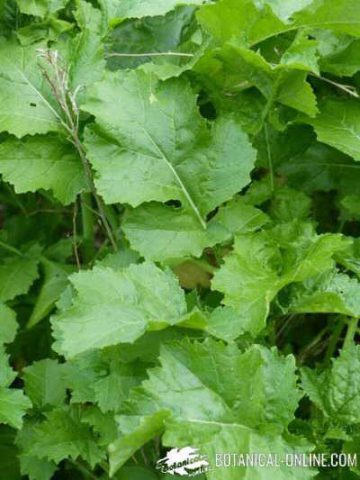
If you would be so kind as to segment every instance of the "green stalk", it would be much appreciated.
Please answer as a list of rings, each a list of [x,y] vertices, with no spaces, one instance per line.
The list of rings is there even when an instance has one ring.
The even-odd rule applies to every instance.
[[[353,345],[355,336],[357,332],[358,318],[350,318],[344,342],[343,346],[343,350],[349,348]]]
[[[330,364],[331,360],[334,355],[336,348],[342,333],[344,327],[344,323],[340,318],[336,326],[332,335],[325,355],[325,359],[324,360],[325,364]]]
[[[83,244],[82,246],[83,256],[85,263],[89,263],[93,258],[95,253],[94,236],[94,215],[92,211],[91,202],[91,193],[81,193],[81,204],[82,224]]]
[[[0,241],[0,247],[6,250],[19,256],[21,256],[24,254],[21,251],[14,247],[6,243],[7,242]]]

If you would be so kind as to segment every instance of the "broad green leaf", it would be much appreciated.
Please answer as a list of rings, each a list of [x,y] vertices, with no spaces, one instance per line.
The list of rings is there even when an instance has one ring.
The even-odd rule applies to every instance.
[[[131,408],[134,412],[147,410],[149,423],[157,411],[159,416],[164,409],[170,412],[171,418],[165,421],[165,435],[163,439],[164,444],[177,447],[191,445],[201,449],[201,453],[208,454],[211,466],[215,464],[215,452],[231,451],[235,448],[238,452],[249,453],[255,451],[268,451],[281,453],[302,447],[305,452],[310,447],[299,439],[289,439],[289,443],[280,435],[292,417],[300,396],[296,386],[295,363],[292,357],[282,358],[276,351],[255,345],[242,355],[235,346],[226,347],[220,343],[209,341],[203,343],[184,342],[180,344],[163,348],[160,357],[161,367],[149,371],[149,379],[144,381],[140,390],[136,391],[131,400]],[[214,479],[226,478],[230,480],[234,478],[230,470],[214,469],[211,474]],[[122,440],[123,445],[133,445],[132,440],[138,429],[135,423]],[[246,469],[238,469],[236,478],[246,478],[251,473]],[[276,469],[277,478],[288,478],[289,470]],[[270,470],[264,470],[260,477],[261,470],[256,470],[261,479],[269,478]],[[310,471],[304,477],[302,472],[299,477],[292,471],[294,478],[311,478],[315,473]],[[254,378],[256,378],[256,391],[248,392]],[[270,430],[256,430],[265,421]],[[113,473],[118,466],[114,456],[111,461]],[[276,370],[279,375],[276,385],[271,370]],[[133,416],[128,418],[127,427],[131,425]],[[124,450],[118,450],[121,465],[121,455]],[[228,374],[224,375],[224,367]],[[152,434],[157,435],[154,429]]]
[[[112,30],[109,40],[109,54],[107,64],[110,70],[129,68],[135,68],[142,65],[145,70],[154,73],[159,78],[164,80],[173,76],[178,76],[185,70],[190,69],[201,54],[203,49],[202,44],[203,40],[202,35],[194,36],[195,23],[194,14],[194,7],[188,6],[181,6],[164,16],[146,17],[140,20],[136,19],[122,23]],[[184,53],[189,56],[166,55],[168,51]],[[157,53],[158,55],[152,56],[148,53]]]
[[[45,137],[41,136],[28,137],[20,140],[11,138],[0,144],[0,171],[4,180],[14,185],[16,193],[34,192],[40,189],[52,190],[55,197],[64,204],[68,204],[73,201],[78,193],[87,189],[84,170],[80,159],[71,144],[58,137],[50,135]]]
[[[82,1],[78,3],[78,8],[74,14],[81,29],[81,30],[75,37],[70,39],[67,46],[66,59],[69,66],[69,78],[73,91],[77,91],[76,100],[77,104],[80,105],[85,97],[85,93],[84,89],[93,83],[101,79],[105,68],[104,47],[104,33],[103,19],[100,11],[87,2]]]
[[[303,313],[339,313],[357,318],[360,317],[360,283],[357,279],[348,277],[348,275],[335,272],[330,272],[321,276],[320,279],[316,278],[306,281],[292,292],[292,297],[290,309],[292,312]]]
[[[265,113],[276,101],[305,113],[312,117],[317,113],[317,101],[311,86],[306,80],[306,72],[282,64],[276,65],[270,64],[258,51],[254,51],[234,43],[227,43],[223,47],[213,49],[199,59],[194,68],[205,80],[211,90],[215,90],[215,95],[235,96],[244,89],[249,89],[255,86],[268,101],[267,107],[263,106]],[[241,100],[238,106],[241,112]],[[234,111],[234,105],[231,106],[230,110]]]
[[[349,348],[342,350],[339,357],[332,360],[332,368],[320,373],[308,368],[302,370],[302,384],[306,393],[310,398],[322,412],[329,421],[334,423],[339,422],[345,424],[358,424],[360,421],[359,413],[360,401],[360,347],[354,345]]]
[[[360,104],[355,100],[344,100],[328,100],[320,106],[320,114],[314,119],[308,122],[314,126],[319,141],[327,144],[335,148],[352,157],[355,161],[360,161],[360,123],[359,118],[360,110]]]
[[[292,15],[312,3],[312,0],[285,0],[287,1],[279,0],[255,0],[255,4],[259,6],[269,5],[276,15],[280,18],[285,21],[289,19]]]
[[[22,427],[23,422],[23,418],[27,410],[31,407],[31,403],[29,399],[25,396],[22,390],[0,387],[0,423],[4,423],[14,428],[18,429]]]
[[[22,47],[12,40],[0,39],[0,131],[11,133],[19,137],[29,134],[41,134],[62,129],[56,109],[52,102],[49,90],[38,63],[37,48],[43,48],[45,44],[38,44],[27,47]]]
[[[123,228],[126,235],[132,247],[148,260],[157,261],[168,261],[173,259],[191,256],[199,257],[202,253],[205,247],[210,247],[226,238],[227,232],[215,222],[210,222],[205,230],[203,229],[195,217],[186,211],[161,204],[152,202],[139,207],[133,210],[128,211],[124,219]]]
[[[344,154],[325,145],[317,143],[313,145],[305,152],[296,155],[283,163],[278,170],[280,174],[285,175],[288,180],[289,185],[308,193],[316,191],[327,191],[336,190],[346,193],[351,193],[357,190],[360,179],[360,165]]]
[[[65,7],[69,0],[17,0],[18,5],[21,12],[26,14],[35,16],[44,17],[49,14],[53,13]]]
[[[213,4],[206,5],[199,10],[197,16],[202,26],[214,36],[218,40],[222,42],[235,38],[239,41],[246,44],[254,44],[283,31],[287,28],[285,23],[276,16],[267,2],[258,1],[258,9],[253,0],[221,0]]]
[[[355,36],[360,36],[360,4],[355,0],[314,0],[311,4],[302,11],[294,14],[294,25],[300,27],[304,26],[311,27],[319,27],[337,32],[344,33]]]
[[[104,455],[96,443],[96,439],[89,426],[81,422],[81,413],[78,407],[66,407],[54,409],[46,415],[45,420],[34,425],[32,434],[33,436],[32,443],[28,445],[23,454],[41,459],[45,459],[57,463],[67,458],[75,460],[80,456],[84,460],[93,468],[98,462],[104,459]]]
[[[72,273],[75,269],[71,266],[56,263],[43,259],[42,262],[44,269],[44,282],[35,304],[27,325],[28,328],[32,327],[42,320],[44,318],[51,312],[62,293],[68,285],[68,274]]]
[[[109,268],[95,267],[92,271],[82,272],[73,275],[69,278],[76,292],[74,296],[72,305],[54,317],[52,321],[56,342],[55,349],[66,357],[71,357],[89,350],[122,343],[131,343],[144,334],[147,329],[160,329],[180,322],[182,317],[186,313],[185,298],[173,274],[169,271],[163,271],[151,263],[132,265],[121,271],[116,271]],[[171,298],[171,303],[167,302]]]
[[[196,104],[196,98],[185,80],[172,80],[159,84],[153,77],[142,72],[129,72],[120,74],[107,74],[105,80],[96,84],[83,108],[96,117],[96,126],[87,131],[86,144],[90,161],[98,174],[96,182],[97,187],[107,203],[123,202],[135,207],[144,202],[178,200],[196,217],[201,226],[205,228],[204,216],[220,204],[229,199],[249,182],[249,174],[253,167],[255,153],[240,126],[232,118],[221,118],[210,127],[199,114]],[[117,95],[120,88],[122,96]]]
[[[315,117],[318,112],[317,104],[317,100],[311,85],[306,81],[307,75],[305,72],[294,71],[285,73],[280,83],[276,99],[279,102],[294,109],[305,113],[311,117]]]
[[[206,0],[156,0],[156,2],[149,0],[123,0],[121,3],[117,0],[101,0],[101,4],[108,17],[108,19],[113,21],[125,19],[126,18],[139,18],[151,16],[163,15],[173,9],[178,5],[202,5]]]
[[[67,386],[71,391],[71,398],[73,403],[86,403],[90,402],[98,405],[100,410],[105,413],[111,411],[119,411],[122,407],[128,396],[130,389],[137,385],[143,377],[141,370],[132,364],[128,364],[123,362],[119,355],[119,350],[110,348],[102,351],[94,351],[86,353],[67,363],[65,373]]]
[[[4,302],[14,299],[17,296],[27,293],[31,286],[38,276],[38,267],[40,250],[39,246],[35,245],[22,255],[7,257],[4,258],[0,264],[0,300]]]
[[[318,46],[318,41],[311,39],[304,35],[305,36],[297,36],[294,41],[281,57],[281,64],[282,64],[295,69],[304,70],[308,72],[313,72],[320,75],[318,61],[319,61]]]
[[[0,304],[0,343],[2,344],[11,343],[15,338],[18,326],[16,319],[16,313],[11,309],[4,304]]]
[[[53,406],[61,405],[65,399],[66,395],[66,386],[64,378],[64,365],[59,364],[56,360],[48,359],[44,359],[33,364],[25,368],[23,377],[25,384],[24,390],[32,402],[34,406],[42,408],[50,405]]]
[[[169,261],[173,259],[191,256],[197,257],[201,255],[205,247],[210,247],[218,243],[230,240],[234,234],[250,232],[259,228],[268,221],[267,216],[259,210],[242,202],[240,197],[220,208],[218,213],[208,222],[206,231],[202,228],[193,216],[179,209],[156,203],[150,203],[129,211],[124,218],[123,227],[125,233],[133,248],[141,253],[147,260],[160,261]]]
[[[34,420],[27,420],[21,430],[17,433],[16,440],[16,444],[20,451],[18,456],[20,461],[21,473],[24,475],[28,475],[30,480],[51,480],[56,469],[55,463],[42,458],[30,455],[28,452],[37,438],[33,426],[35,424]]]
[[[320,61],[320,65],[322,70],[341,77],[343,76],[347,77],[352,76],[360,70],[360,55],[359,50],[360,44],[360,40],[356,39],[349,40],[346,36],[347,44],[344,45],[340,41],[338,42],[339,46],[335,51],[332,51],[328,54],[323,56]]]
[[[234,235],[252,232],[257,230],[270,221],[265,213],[251,205],[246,204],[243,198],[237,197],[221,207],[217,213],[210,222],[210,224],[215,224],[224,229],[228,232],[229,238]]]
[[[95,406],[90,406],[82,412],[81,421],[83,423],[91,426],[93,430],[98,436],[98,442],[99,446],[107,447],[110,443],[116,439],[118,435],[118,431],[116,421],[113,412],[105,413],[101,412],[99,408]]]
[[[206,329],[210,334],[219,339],[221,339],[227,342],[231,342],[241,335],[245,333],[244,331],[243,320],[240,314],[230,307],[219,307],[213,310],[207,319]]]
[[[283,287],[294,282],[300,282],[317,274],[327,270],[334,265],[333,255],[338,251],[346,247],[347,243],[341,236],[328,234],[317,236],[309,225],[304,224],[290,223],[275,228],[270,231],[238,236],[235,240],[234,251],[225,258],[224,265],[216,273],[212,282],[212,288],[225,294],[223,304],[235,309],[239,314],[239,327],[253,335],[257,335],[264,327],[269,311],[271,302]]]

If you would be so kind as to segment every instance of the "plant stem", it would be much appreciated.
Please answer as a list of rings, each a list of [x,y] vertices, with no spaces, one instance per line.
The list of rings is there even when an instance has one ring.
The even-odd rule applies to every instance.
[[[340,319],[336,326],[332,335],[325,355],[325,359],[324,360],[325,364],[329,364],[332,358],[333,357],[338,343],[344,327],[344,325],[341,319]]]
[[[355,98],[359,98],[359,95],[354,87],[350,85],[346,85],[338,83],[320,75],[318,75],[311,73],[310,75],[333,86],[341,90],[351,96]]]
[[[3,248],[8,251],[12,253],[14,253],[19,256],[23,256],[23,253],[21,251],[14,247],[6,243],[7,242],[0,241],[0,247]]]
[[[112,53],[107,55],[107,57],[150,57],[165,56],[186,57],[194,57],[194,54],[178,52],[149,52],[145,53]]]
[[[84,478],[94,480],[98,480],[98,477],[89,470],[83,465],[79,462],[68,459],[70,460],[67,460],[83,474]]]
[[[83,165],[84,170],[89,189],[94,197],[99,213],[103,225],[107,235],[115,251],[117,251],[117,245],[104,211],[103,205],[101,200],[97,193],[93,178],[91,167],[86,155],[85,150],[79,137],[79,110],[76,101],[76,93],[78,90],[77,88],[74,93],[69,90],[68,83],[68,73],[59,63],[59,56],[57,51],[45,50],[40,54],[46,60],[52,69],[54,77],[53,79],[45,69],[43,72],[44,76],[51,88],[55,99],[56,99],[62,111],[65,115],[65,121],[55,110],[55,113],[63,126],[69,134],[69,139],[76,149]]]
[[[343,349],[347,349],[353,345],[355,336],[357,332],[358,318],[351,318],[348,324],[348,326],[344,341],[343,348]]]
[[[266,123],[264,125],[264,129],[265,137],[267,148],[268,164],[270,176],[270,182],[271,190],[273,193],[275,188],[274,177],[274,173],[272,160],[272,156],[270,143],[269,138],[268,127]]]
[[[72,237],[73,245],[73,249],[77,267],[79,271],[81,269],[81,265],[78,251],[77,238],[77,213],[78,209],[77,198],[75,200],[73,214],[73,233]]]
[[[91,195],[88,193],[82,193],[80,197],[81,199],[82,224],[83,242],[83,255],[85,263],[89,263],[93,259],[95,251],[94,238],[94,216],[91,207]]]
[[[78,152],[82,162],[89,187],[94,197],[99,213],[102,223],[108,236],[114,250],[117,251],[117,245],[110,226],[105,213],[102,202],[97,193],[95,185],[93,179],[90,165],[86,157],[84,149],[80,140],[78,136],[78,132],[74,129],[72,134],[73,138],[73,142]]]

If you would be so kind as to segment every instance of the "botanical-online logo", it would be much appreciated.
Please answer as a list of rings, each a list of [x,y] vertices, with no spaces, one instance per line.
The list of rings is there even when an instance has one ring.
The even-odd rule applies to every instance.
[[[175,448],[170,450],[165,457],[159,460],[156,465],[156,468],[162,472],[172,475],[186,476],[190,476],[190,477],[199,475],[210,470],[210,466],[206,455],[200,454],[198,449],[190,447],[185,447],[180,449]]]

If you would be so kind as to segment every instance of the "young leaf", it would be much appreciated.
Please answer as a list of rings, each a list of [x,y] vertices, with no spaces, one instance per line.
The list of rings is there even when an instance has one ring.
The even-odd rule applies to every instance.
[[[335,253],[345,247],[347,243],[341,236],[333,235],[316,236],[310,226],[293,224],[285,224],[267,232],[262,232],[239,236],[235,240],[234,251],[226,257],[224,264],[214,277],[211,287],[226,294],[222,303],[233,308],[239,313],[242,329],[256,336],[264,327],[269,311],[271,302],[279,291],[288,284],[301,281],[327,270],[335,264],[332,258]],[[307,262],[302,262],[305,257]]]
[[[338,422],[344,424],[359,424],[360,420],[359,412],[360,402],[360,384],[359,380],[360,372],[360,347],[354,345],[349,348],[342,350],[339,357],[332,360],[332,368],[321,373],[305,368],[302,372],[302,384],[306,393],[330,422],[334,423]]]
[[[69,358],[89,350],[122,343],[131,343],[144,334],[148,328],[158,329],[179,323],[186,312],[185,297],[176,280],[175,276],[169,271],[163,271],[150,262],[142,265],[132,265],[121,271],[116,271],[109,268],[95,267],[92,271],[82,272],[73,275],[69,278],[76,291],[72,305],[54,317],[52,321],[56,342],[55,349],[60,353]],[[167,302],[171,298],[171,303]]]

